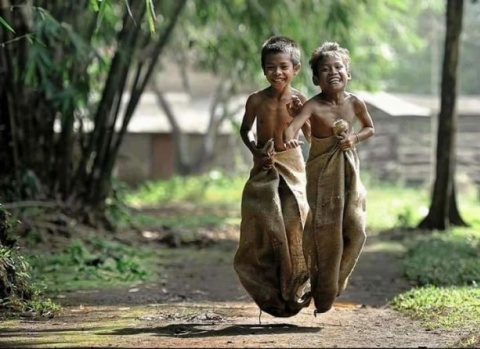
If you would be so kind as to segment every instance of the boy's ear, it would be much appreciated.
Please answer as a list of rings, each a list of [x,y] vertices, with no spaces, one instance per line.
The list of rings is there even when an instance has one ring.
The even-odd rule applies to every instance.
[[[318,86],[319,84],[318,77],[314,75],[313,77],[312,75],[312,81],[315,86]]]
[[[350,71],[348,71],[347,74],[348,79],[350,80],[352,77]]]
[[[301,63],[298,63],[294,68],[294,74],[296,74],[300,71],[301,67]]]

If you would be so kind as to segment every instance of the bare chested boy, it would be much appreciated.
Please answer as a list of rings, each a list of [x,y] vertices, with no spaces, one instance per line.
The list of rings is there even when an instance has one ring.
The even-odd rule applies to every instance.
[[[354,94],[346,91],[347,82],[351,79],[349,51],[334,42],[327,42],[313,51],[309,62],[312,70],[314,84],[320,87],[321,92],[308,100],[298,112],[284,133],[285,146],[289,149],[298,147],[299,142],[295,135],[305,122],[310,122],[312,139],[306,166],[307,178],[307,195],[310,211],[304,234],[304,251],[310,275],[312,294],[317,312],[326,312],[331,308],[335,299],[345,288],[349,277],[358,259],[366,239],[365,226],[366,192],[359,176],[359,160],[356,150],[356,145],[374,135],[374,127],[372,119],[363,100]],[[358,124],[358,133],[353,129]]]
[[[251,94],[247,99],[240,134],[243,141],[253,155],[253,166],[243,191],[241,207],[241,221],[239,246],[234,259],[234,267],[242,284],[261,310],[278,317],[287,317],[295,315],[304,307],[309,305],[311,298],[303,293],[303,289],[308,280],[308,273],[302,249],[302,234],[308,211],[305,190],[306,180],[304,159],[299,146],[287,150],[283,140],[283,133],[287,126],[293,119],[288,110],[298,110],[306,99],[304,95],[290,86],[291,81],[301,68],[300,51],[295,41],[285,36],[276,36],[268,39],[262,46],[261,64],[265,77],[271,86]],[[300,127],[306,139],[310,139],[310,127],[308,122],[304,122]],[[298,131],[294,138],[298,141]]]

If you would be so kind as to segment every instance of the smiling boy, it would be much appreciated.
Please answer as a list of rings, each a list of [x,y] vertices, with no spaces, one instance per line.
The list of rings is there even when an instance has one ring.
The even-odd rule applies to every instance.
[[[327,42],[313,51],[309,62],[312,70],[314,84],[320,87],[321,92],[309,99],[298,112],[284,133],[285,146],[289,149],[298,148],[299,142],[295,136],[301,126],[308,121],[311,125],[311,145],[306,165],[307,181],[307,197],[310,209],[303,238],[303,247],[311,282],[311,290],[317,313],[322,313],[330,310],[335,300],[344,289],[362,250],[366,238],[365,225],[366,191],[360,179],[360,164],[356,148],[359,143],[373,136],[375,132],[372,119],[363,100],[354,94],[346,91],[347,82],[351,79],[349,51],[334,42]],[[354,124],[359,124],[359,132],[354,132]]]
[[[302,249],[302,234],[308,211],[308,205],[305,194],[306,179],[304,158],[299,147],[287,149],[283,141],[283,131],[293,119],[288,110],[298,110],[306,100],[305,96],[290,86],[291,81],[300,69],[300,51],[295,41],[285,36],[275,36],[270,38],[263,44],[261,54],[261,66],[269,86],[250,95],[246,102],[244,115],[240,131],[241,138],[253,155],[253,166],[242,193],[240,238],[239,245],[234,258],[234,268],[242,284],[261,310],[278,317],[288,317],[296,314],[310,303],[311,297],[304,294],[304,287],[308,280],[308,273]],[[309,121],[300,126],[304,135],[308,141],[310,137]],[[298,140],[298,132],[292,137]]]

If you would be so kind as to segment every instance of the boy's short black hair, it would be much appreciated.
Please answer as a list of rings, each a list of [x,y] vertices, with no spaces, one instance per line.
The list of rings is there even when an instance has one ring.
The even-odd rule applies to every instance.
[[[299,66],[300,62],[301,53],[297,43],[292,39],[285,36],[273,36],[267,39],[262,46],[261,55],[261,65],[263,70],[265,66],[266,56],[270,54],[281,53],[286,53],[290,55],[291,60],[294,67]]]
[[[319,47],[313,50],[309,62],[310,67],[314,76],[318,75],[317,74],[318,64],[326,57],[338,57],[342,59],[345,65],[348,72],[350,72],[350,54],[348,49],[341,47],[338,43],[334,42],[329,42],[325,42]]]

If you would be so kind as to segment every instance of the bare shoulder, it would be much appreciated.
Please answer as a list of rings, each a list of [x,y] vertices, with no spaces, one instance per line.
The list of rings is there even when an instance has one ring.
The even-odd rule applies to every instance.
[[[247,102],[254,102],[262,99],[265,93],[264,90],[257,90],[249,95],[247,99]]]
[[[346,92],[347,96],[351,103],[356,104],[363,104],[365,103],[363,99],[359,96],[356,94],[350,92]]]
[[[348,92],[348,98],[356,113],[363,113],[367,111],[367,107],[365,101],[359,96],[353,93]]]
[[[253,106],[257,105],[263,101],[266,97],[266,89],[262,89],[264,90],[259,90],[252,93],[248,96],[247,101],[247,105]]]
[[[305,105],[307,105],[312,108],[315,107],[319,106],[324,103],[323,102],[321,95],[321,93],[319,93],[311,97],[306,101]]]
[[[297,96],[303,102],[301,103],[305,103],[307,101],[307,97],[300,91],[292,87],[291,88],[291,92],[293,96]]]

